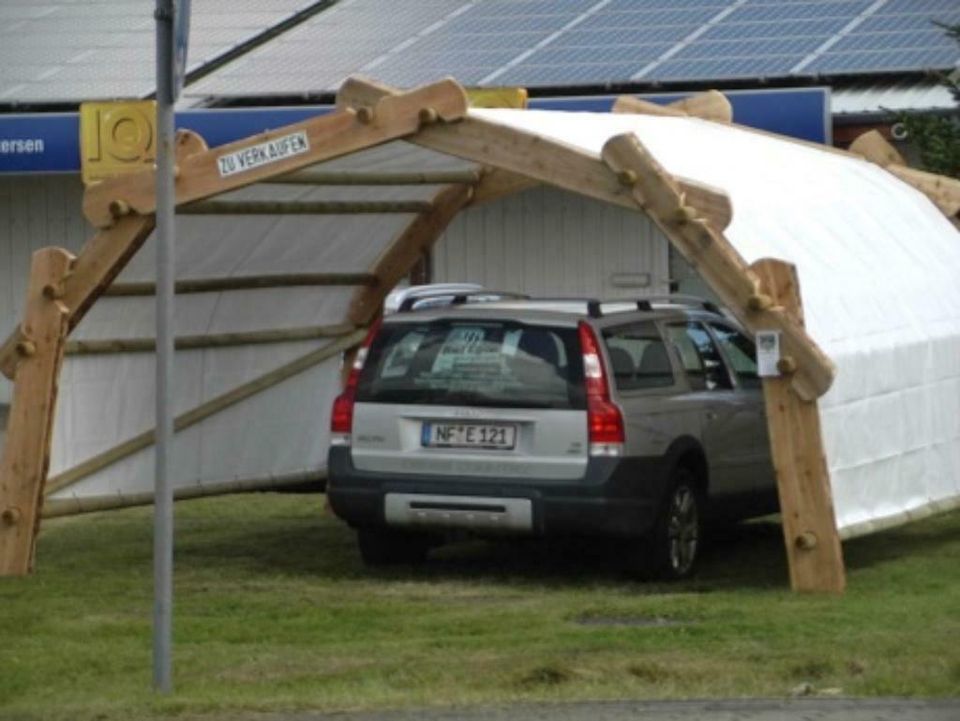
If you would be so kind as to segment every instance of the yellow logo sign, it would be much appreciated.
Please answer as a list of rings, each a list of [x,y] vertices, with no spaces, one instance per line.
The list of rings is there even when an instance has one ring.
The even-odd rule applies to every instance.
[[[523,109],[527,108],[528,94],[526,88],[516,87],[507,87],[503,88],[474,88],[466,90],[470,106],[478,108],[508,108]]]
[[[83,183],[89,184],[124,173],[137,171],[154,164],[156,153],[156,107],[154,101],[119,101],[115,102],[91,102],[80,104],[80,133]]]

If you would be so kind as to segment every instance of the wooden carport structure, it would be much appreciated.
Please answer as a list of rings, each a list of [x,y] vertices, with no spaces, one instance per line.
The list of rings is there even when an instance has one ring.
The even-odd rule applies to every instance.
[[[411,223],[398,235],[362,278],[308,279],[312,283],[345,282],[357,285],[343,325],[333,333],[328,355],[350,348],[379,312],[384,296],[404,277],[463,207],[544,183],[647,214],[745,326],[752,331],[778,331],[781,335],[781,377],[763,381],[771,443],[778,479],[792,588],[805,591],[841,592],[846,584],[823,450],[817,401],[829,388],[836,369],[805,331],[796,272],[789,264],[771,258],[748,265],[723,234],[733,214],[728,196],[718,190],[670,175],[633,133],[611,137],[599,159],[572,147],[471,115],[463,88],[450,79],[402,93],[361,77],[347,80],[337,97],[337,111],[211,150],[196,133],[180,133],[177,146],[176,193],[181,212],[219,212],[213,196],[263,181],[306,182],[308,166],[398,139],[481,164],[480,174],[436,176],[441,188],[429,202],[405,209],[416,213]],[[61,249],[43,249],[34,256],[25,315],[19,330],[0,347],[0,370],[16,383],[0,471],[0,575],[22,574],[31,570],[48,472],[59,372],[68,336],[102,294],[152,291],[110,286],[152,231],[154,224],[154,174],[147,171],[88,188],[83,212],[98,231],[75,258]],[[948,216],[955,215],[960,204],[958,184],[904,167],[874,138],[861,151],[928,194]],[[695,115],[719,122],[731,122],[729,105],[720,93],[707,93],[668,109],[626,97],[617,102],[615,112]],[[341,212],[372,212],[368,206],[345,203]],[[130,441],[137,448],[152,442],[152,432]],[[248,158],[239,170],[227,166],[227,158]],[[271,212],[299,212],[279,204]],[[178,429],[196,419],[177,418]],[[212,408],[196,409],[194,416],[216,410]],[[247,278],[250,284],[277,282]],[[211,288],[223,279],[206,279]]]

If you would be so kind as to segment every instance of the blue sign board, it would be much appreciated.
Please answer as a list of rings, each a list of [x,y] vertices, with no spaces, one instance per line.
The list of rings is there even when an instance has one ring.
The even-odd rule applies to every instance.
[[[77,113],[51,114],[0,115],[0,173],[78,172],[80,168],[79,122]],[[828,88],[783,90],[733,91],[726,93],[733,106],[735,119],[738,123],[810,141],[830,144],[831,138]],[[212,148],[255,134],[330,112],[331,106],[303,106],[301,107],[190,110],[176,113],[176,127],[197,131]],[[608,112],[616,96],[563,98],[535,98],[530,100],[530,108],[572,111]],[[643,96],[661,104],[677,99],[680,95]]]

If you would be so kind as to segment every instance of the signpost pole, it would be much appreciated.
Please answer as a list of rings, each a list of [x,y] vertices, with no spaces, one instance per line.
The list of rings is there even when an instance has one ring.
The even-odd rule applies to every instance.
[[[156,156],[156,431],[155,458],[154,553],[154,689],[161,693],[170,693],[172,689],[172,630],[173,504],[172,487],[169,476],[174,431],[172,408],[174,384],[173,364],[175,237],[174,142],[173,108],[175,99],[174,70],[174,0],[156,0],[157,151]]]

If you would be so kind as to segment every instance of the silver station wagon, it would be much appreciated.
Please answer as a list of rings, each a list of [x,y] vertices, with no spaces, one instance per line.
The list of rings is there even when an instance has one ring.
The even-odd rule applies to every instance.
[[[373,329],[357,355],[344,391],[334,402],[327,493],[333,512],[356,529],[362,558],[368,565],[423,561],[430,548],[462,535],[587,535],[619,538],[629,569],[642,577],[683,578],[693,571],[702,546],[705,520],[733,520],[777,511],[777,497],[753,341],[711,303],[675,296],[629,302],[510,297],[486,291],[470,291],[422,301],[426,309],[409,310],[419,302],[413,296]]]

